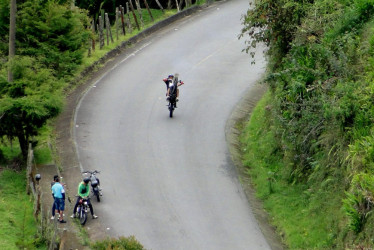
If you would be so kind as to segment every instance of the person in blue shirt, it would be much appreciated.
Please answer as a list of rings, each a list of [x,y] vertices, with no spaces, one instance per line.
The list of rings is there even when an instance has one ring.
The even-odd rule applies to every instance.
[[[53,200],[52,211],[52,215],[51,219],[54,220],[55,218],[55,216],[56,204],[55,204],[53,192],[52,193]],[[52,187],[56,182],[57,177],[58,179],[58,175],[55,175],[53,179],[53,182],[51,182],[51,189]],[[59,215],[59,210],[58,213]]]
[[[57,176],[55,183],[52,187],[52,191],[55,202],[55,206],[56,212],[60,214],[59,221],[61,223],[67,223],[65,222],[67,221],[63,220],[63,213],[65,206],[65,191],[63,186],[60,182],[59,178]]]

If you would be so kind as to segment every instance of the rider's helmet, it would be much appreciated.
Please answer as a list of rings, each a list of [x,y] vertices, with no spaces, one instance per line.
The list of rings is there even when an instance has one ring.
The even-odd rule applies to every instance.
[[[84,183],[88,184],[90,180],[90,178],[89,177],[85,177],[83,180]]]
[[[174,78],[174,75],[173,74],[169,74],[168,77],[169,78]]]

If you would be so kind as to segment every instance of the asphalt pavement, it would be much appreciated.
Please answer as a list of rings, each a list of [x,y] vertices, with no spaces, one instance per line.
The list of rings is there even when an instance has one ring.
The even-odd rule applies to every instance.
[[[246,0],[233,0],[213,5],[192,16],[178,21],[139,43],[116,59],[117,63],[93,83],[80,100],[76,109],[73,127],[74,142],[78,153],[79,166],[81,170],[101,170],[99,175],[103,190],[102,203],[93,202],[95,213],[99,215],[95,227],[98,235],[121,236],[133,235],[148,249],[271,249],[262,233],[237,177],[237,173],[226,144],[225,131],[226,122],[235,106],[244,95],[254,87],[264,72],[266,64],[262,54],[263,48],[259,47],[255,65],[251,65],[251,57],[241,51],[245,48],[244,41],[238,39],[241,27],[241,17],[250,6]],[[180,100],[173,118],[169,118],[165,97],[166,89],[162,79],[171,73],[177,72],[185,83],[180,89]]]

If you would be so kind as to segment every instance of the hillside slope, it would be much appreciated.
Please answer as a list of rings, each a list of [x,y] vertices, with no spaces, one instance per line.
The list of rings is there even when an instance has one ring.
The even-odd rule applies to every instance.
[[[310,248],[374,248],[374,233],[372,229],[374,219],[371,215],[374,199],[374,125],[374,86],[373,82],[374,70],[374,0],[306,0],[302,1],[286,0],[257,0],[255,9],[249,10],[243,21],[243,38],[249,35],[248,52],[259,42],[265,42],[269,47],[268,54],[270,63],[269,72],[264,82],[269,86],[269,91],[257,108],[243,130],[242,143],[245,164],[257,190],[285,242],[291,249]]]

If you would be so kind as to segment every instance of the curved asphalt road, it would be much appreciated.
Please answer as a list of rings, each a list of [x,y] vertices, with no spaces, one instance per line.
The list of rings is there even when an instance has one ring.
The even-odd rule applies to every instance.
[[[75,138],[81,164],[84,169],[101,169],[100,176],[104,193],[102,203],[93,202],[102,230],[113,236],[126,236],[133,235],[148,249],[266,249],[270,248],[261,232],[237,178],[235,168],[231,162],[225,139],[225,123],[235,105],[246,91],[250,90],[263,73],[265,63],[260,52],[255,66],[250,66],[250,56],[240,51],[244,48],[243,41],[237,39],[241,26],[240,16],[250,7],[246,0],[232,0],[211,6],[201,12],[167,27],[157,34],[136,45],[127,55],[123,55],[120,63],[94,84],[81,100],[76,112]],[[162,80],[167,74],[179,72],[181,78],[186,84],[180,88],[180,102],[173,118],[169,119],[165,98],[165,85]]]

